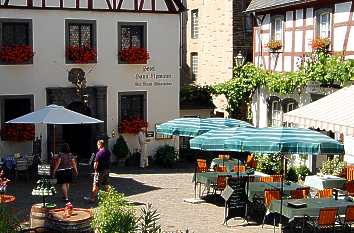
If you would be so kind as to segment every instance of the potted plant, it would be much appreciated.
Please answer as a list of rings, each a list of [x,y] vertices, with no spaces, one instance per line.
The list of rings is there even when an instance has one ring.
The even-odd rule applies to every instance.
[[[147,127],[148,123],[143,119],[138,117],[129,117],[131,118],[126,118],[121,121],[118,128],[120,133],[137,134],[140,130],[143,127]]]
[[[125,158],[127,157],[130,152],[127,144],[123,136],[121,134],[117,139],[115,144],[114,145],[112,149],[112,152],[117,156],[118,160],[120,160],[124,163]]]
[[[32,47],[28,45],[13,45],[11,46],[2,46],[0,49],[0,60],[8,64],[23,64],[30,61],[33,57],[34,55]]]
[[[328,38],[325,38],[319,37],[312,40],[311,45],[312,49],[319,52],[328,52],[331,42],[332,41]]]
[[[130,47],[128,48],[123,49],[119,52],[119,56],[121,60],[126,62],[129,64],[146,64],[148,59],[150,58],[149,53],[145,48],[138,48]]]
[[[74,63],[81,64],[94,63],[96,60],[96,49],[95,49],[88,45],[81,46],[73,45],[69,45],[66,49],[66,55],[68,59]]]
[[[270,40],[266,45],[266,47],[270,50],[268,51],[275,52],[276,52],[280,50],[281,48],[282,50],[282,42],[279,40]]]

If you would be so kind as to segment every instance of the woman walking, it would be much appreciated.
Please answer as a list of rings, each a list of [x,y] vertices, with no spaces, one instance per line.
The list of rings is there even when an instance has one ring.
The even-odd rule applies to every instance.
[[[54,156],[54,173],[57,179],[57,183],[62,185],[63,198],[65,202],[69,201],[68,195],[70,184],[71,183],[72,183],[73,178],[73,174],[78,174],[77,167],[75,159],[70,151],[70,147],[66,142],[63,146],[62,152]]]

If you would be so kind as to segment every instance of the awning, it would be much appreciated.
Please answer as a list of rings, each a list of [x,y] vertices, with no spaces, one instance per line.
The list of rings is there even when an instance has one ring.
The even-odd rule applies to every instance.
[[[321,130],[325,130],[335,132],[339,132],[348,135],[354,136],[354,85],[343,88],[331,94],[316,101],[306,105],[297,109],[284,114],[283,122],[294,123],[299,127],[310,128],[308,127],[320,128]]]

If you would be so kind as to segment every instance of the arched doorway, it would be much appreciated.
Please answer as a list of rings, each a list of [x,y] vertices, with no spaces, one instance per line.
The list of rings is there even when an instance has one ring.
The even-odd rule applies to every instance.
[[[78,156],[78,160],[84,160],[89,158],[91,153],[91,146],[93,142],[92,135],[92,124],[77,124],[75,125],[63,125],[63,138],[65,142],[69,144],[70,147],[73,154]],[[86,106],[82,103],[77,101],[78,102],[73,102],[66,107],[66,108],[85,115],[91,116],[91,112],[90,108]]]

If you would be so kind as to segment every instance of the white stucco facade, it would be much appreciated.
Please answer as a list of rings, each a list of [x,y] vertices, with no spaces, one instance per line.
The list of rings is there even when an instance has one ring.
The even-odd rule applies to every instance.
[[[148,130],[153,132],[156,124],[175,118],[179,116],[179,100],[180,28],[179,13],[170,14],[156,13],[128,12],[96,11],[80,11],[60,9],[54,10],[40,9],[6,9],[0,8],[0,19],[32,19],[33,47],[34,55],[32,64],[10,65],[0,65],[0,96],[17,95],[34,95],[34,111],[47,105],[46,88],[51,87],[73,87],[72,83],[68,81],[68,71],[72,68],[81,68],[86,72],[87,86],[107,86],[107,96],[106,117],[105,121],[110,148],[117,137],[118,125],[118,93],[142,91],[146,92],[146,118],[149,125]],[[65,19],[94,20],[96,25],[97,57],[97,64],[66,64],[65,53]],[[144,22],[147,26],[147,49],[150,54],[150,58],[146,64],[118,64],[118,22]],[[18,152],[26,154],[32,152],[32,142],[19,143],[7,141],[0,141],[0,156]],[[36,125],[36,136],[43,135],[42,149],[44,156],[47,151],[47,133],[46,126]],[[149,155],[152,155],[157,146],[166,143],[173,143],[172,140],[153,140],[149,145]],[[133,134],[126,137],[132,153],[137,147],[137,139]],[[116,136],[112,138],[112,130],[116,131]],[[156,9],[160,6],[157,0]]]

